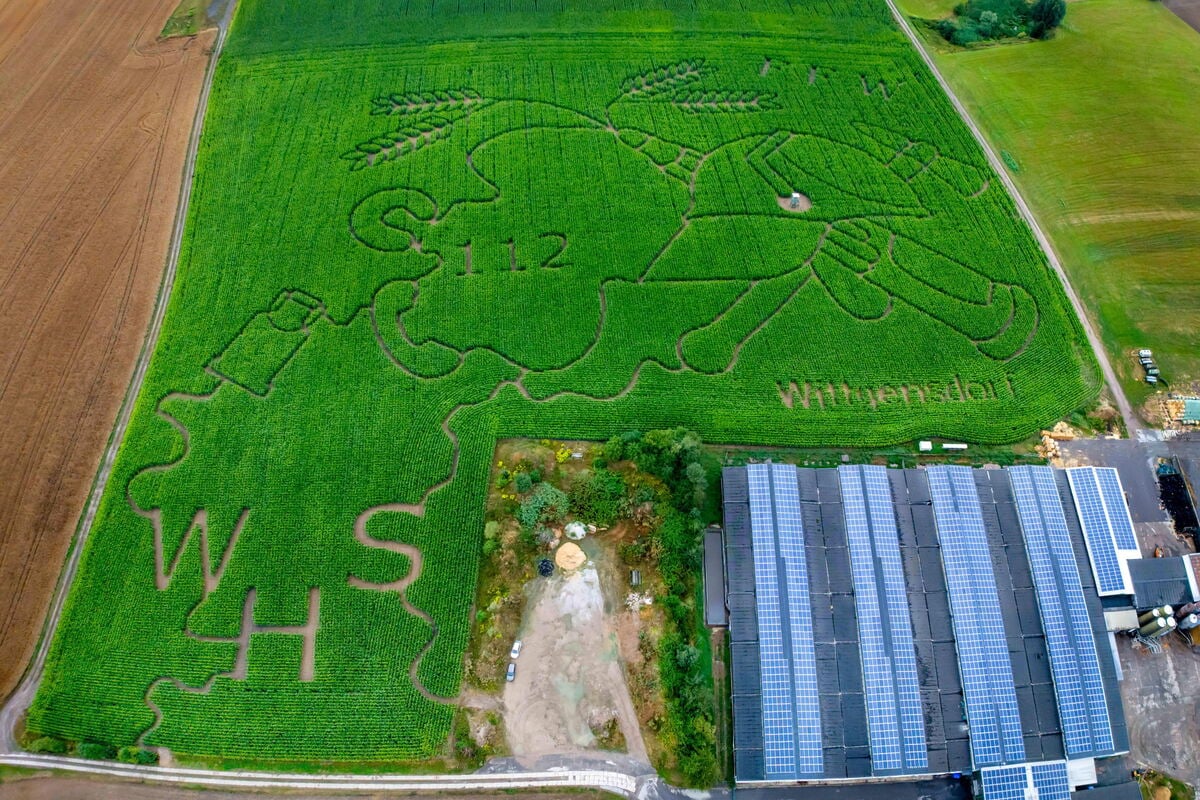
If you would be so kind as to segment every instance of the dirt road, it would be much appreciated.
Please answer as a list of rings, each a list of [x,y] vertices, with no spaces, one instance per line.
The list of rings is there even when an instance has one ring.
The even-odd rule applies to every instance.
[[[0,698],[11,692],[34,647],[69,544],[141,347],[162,275],[179,193],[185,153],[213,34],[159,43],[155,39],[177,0],[134,0],[114,5],[82,0],[31,0],[0,5],[0,421],[0,587]]]

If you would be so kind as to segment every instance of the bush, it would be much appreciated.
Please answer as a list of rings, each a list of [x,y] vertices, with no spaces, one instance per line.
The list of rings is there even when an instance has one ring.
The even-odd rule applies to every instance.
[[[116,754],[116,749],[110,745],[92,742],[83,742],[78,745],[77,751],[77,755],[85,759],[108,760],[115,758]]]
[[[626,485],[622,476],[607,469],[595,469],[592,473],[577,480],[571,489],[569,499],[571,512],[583,519],[600,526],[609,526],[615,522],[625,509],[627,493]]]
[[[535,487],[529,497],[522,502],[517,512],[517,518],[525,531],[530,531],[540,522],[560,521],[569,507],[569,502],[567,494],[547,483],[541,482]]]
[[[506,468],[502,468],[498,471],[495,483],[496,488],[501,489],[505,488],[512,480],[512,473]]]
[[[1029,35],[1039,39],[1048,38],[1061,23],[1065,17],[1066,7],[1064,0],[1036,0],[1031,9],[1030,14],[1032,25]]]
[[[65,754],[68,749],[67,741],[51,736],[44,736],[34,740],[29,744],[27,749],[31,752],[35,753],[56,754]]]
[[[522,494],[529,492],[532,487],[534,482],[530,474],[525,472],[521,472],[516,475],[515,482],[516,490]]]
[[[153,751],[134,746],[121,747],[117,752],[117,760],[126,763],[142,765],[148,765],[157,764],[159,759],[157,753]]]

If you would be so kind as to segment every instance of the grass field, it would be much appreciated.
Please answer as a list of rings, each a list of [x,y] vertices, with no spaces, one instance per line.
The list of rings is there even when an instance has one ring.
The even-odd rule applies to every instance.
[[[402,19],[386,19],[382,1],[286,3],[246,0],[240,6],[207,117],[180,271],[165,326],[29,718],[29,730],[63,737],[162,746],[182,755],[288,761],[413,761],[443,748],[459,683],[481,543],[488,463],[497,435],[603,439],[622,430],[688,426],[715,443],[880,445],[933,434],[984,442],[1011,442],[1093,400],[1098,390],[1095,366],[1045,260],[967,131],[881,5],[776,2],[624,4],[499,3],[468,14],[413,1]]]
[[[938,54],[939,66],[997,149],[1009,151],[1019,168],[1012,174],[1059,253],[1081,298],[1096,320],[1119,375],[1136,400],[1147,395],[1138,365],[1128,355],[1131,348],[1153,348],[1167,378],[1178,383],[1200,377],[1200,152],[1200,37],[1159,3],[1130,0],[1083,0],[1070,3],[1065,25],[1053,41]],[[948,4],[937,0],[902,0],[906,13],[933,18],[948,11]]]

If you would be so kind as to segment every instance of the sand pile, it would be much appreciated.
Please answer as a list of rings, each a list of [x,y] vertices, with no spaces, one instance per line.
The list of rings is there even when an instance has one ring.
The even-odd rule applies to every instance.
[[[555,555],[555,563],[562,569],[569,572],[577,569],[583,565],[586,561],[586,557],[580,547],[572,542],[567,542],[558,548]]]

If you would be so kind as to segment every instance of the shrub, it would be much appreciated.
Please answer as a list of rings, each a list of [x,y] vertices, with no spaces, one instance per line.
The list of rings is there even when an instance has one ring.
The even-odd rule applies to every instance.
[[[57,737],[49,736],[43,736],[32,741],[28,746],[28,750],[34,753],[57,754],[63,754],[67,752],[68,748],[67,742]]]
[[[157,764],[159,760],[157,752],[134,746],[121,747],[117,752],[117,760],[126,763],[142,765],[148,765]]]
[[[535,487],[529,497],[522,502],[517,512],[517,518],[524,529],[531,530],[540,522],[560,521],[570,506],[567,494],[548,483],[542,482]]]
[[[77,748],[77,755],[83,758],[101,760],[112,760],[116,755],[116,749],[110,745],[92,742],[81,742]]]
[[[627,494],[626,485],[622,476],[607,469],[594,469],[591,473],[578,479],[572,487],[569,495],[570,511],[579,517],[600,526],[611,526],[619,517],[625,505]]]
[[[1034,38],[1042,39],[1050,37],[1066,16],[1066,6],[1064,0],[1036,0],[1030,11],[1030,18],[1032,22],[1030,33]]]

